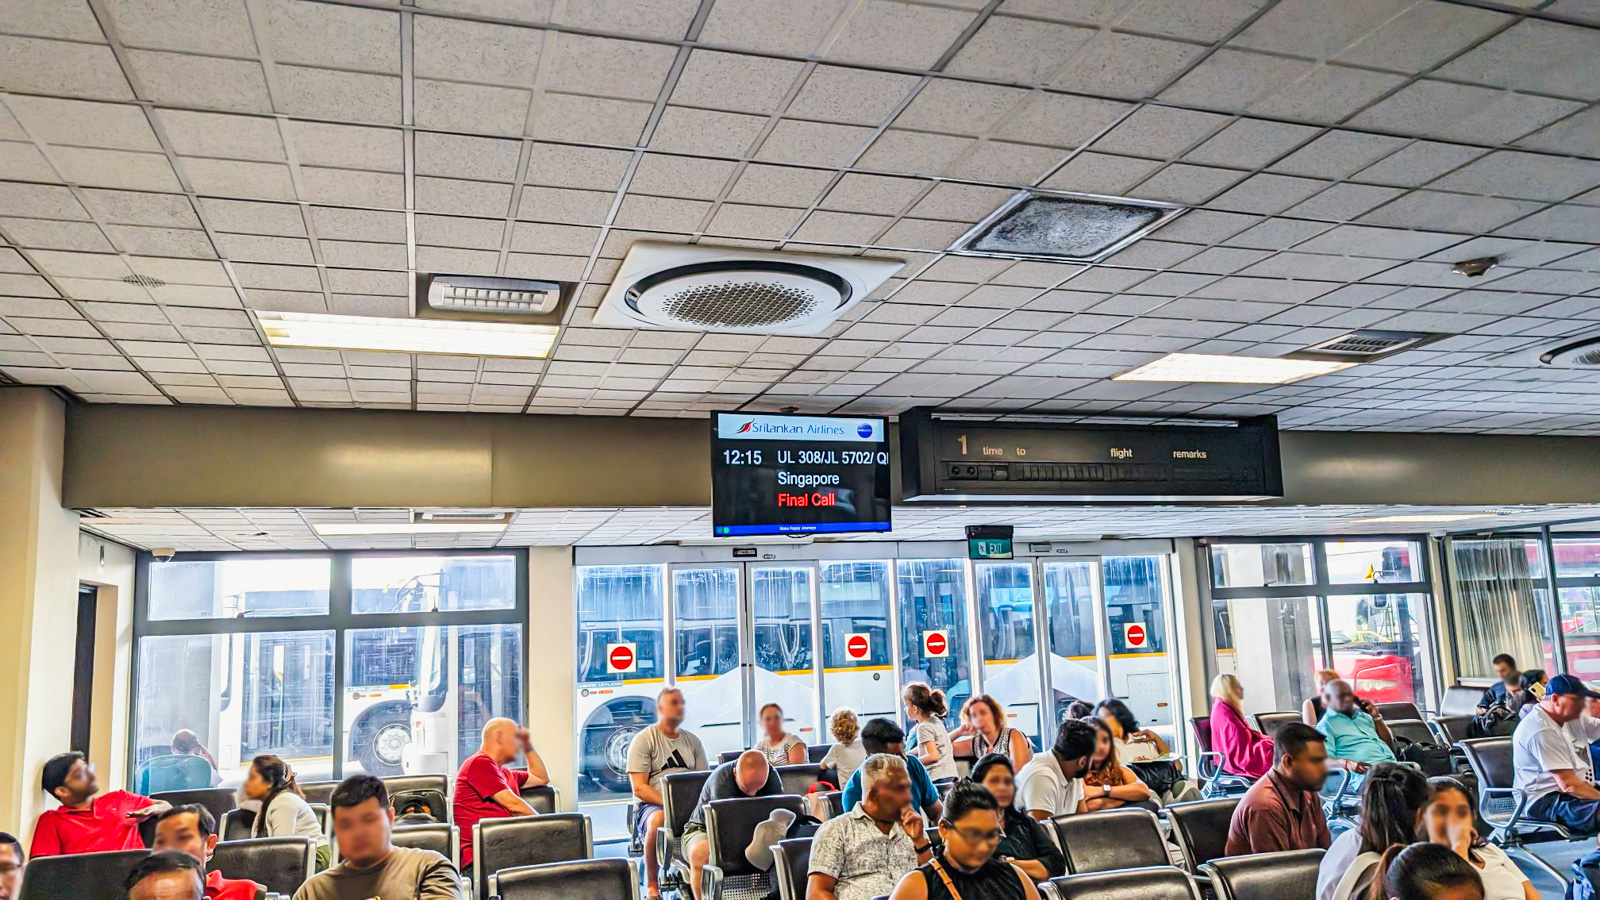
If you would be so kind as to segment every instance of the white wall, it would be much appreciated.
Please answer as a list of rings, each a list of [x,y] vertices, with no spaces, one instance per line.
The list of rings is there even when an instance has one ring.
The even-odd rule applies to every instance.
[[[571,547],[534,547],[529,549],[530,609],[526,638],[528,661],[523,685],[528,697],[528,724],[537,749],[549,770],[553,784],[560,789],[563,809],[574,810],[577,802],[575,759],[577,731],[574,719],[573,689],[575,668],[576,606],[573,590],[573,552]]]
[[[78,540],[78,582],[97,586],[93,696],[91,702],[91,727],[90,758],[96,763],[103,790],[125,788],[129,726],[130,682],[136,554],[131,548],[81,531]]]

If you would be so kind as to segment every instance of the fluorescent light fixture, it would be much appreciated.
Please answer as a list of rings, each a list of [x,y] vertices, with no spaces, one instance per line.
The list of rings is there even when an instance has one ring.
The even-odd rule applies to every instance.
[[[1171,353],[1166,356],[1116,376],[1112,380],[1244,384],[1286,384],[1307,378],[1339,372],[1356,364],[1349,362],[1268,357],[1255,357],[1208,354]]]
[[[1480,518],[1492,517],[1493,513],[1475,513],[1453,514],[1446,513],[1442,514],[1401,514],[1364,518],[1353,520],[1359,523],[1416,523],[1420,524],[1435,523],[1447,523]]]
[[[269,343],[279,347],[359,350],[498,357],[543,358],[548,356],[559,330],[557,326],[468,321],[350,316],[325,314],[263,311],[256,314]]]
[[[312,526],[320,537],[348,537],[352,536],[475,533],[502,533],[508,526],[504,523],[432,523],[392,522],[388,523],[317,523]]]

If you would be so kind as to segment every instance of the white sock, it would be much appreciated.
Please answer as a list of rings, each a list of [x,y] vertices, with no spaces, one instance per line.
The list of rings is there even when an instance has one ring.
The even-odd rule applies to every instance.
[[[746,860],[758,870],[765,871],[773,866],[773,853],[772,846],[784,838],[797,815],[793,812],[785,809],[777,809],[772,812],[768,819],[758,824],[754,829],[752,841],[745,851]]]

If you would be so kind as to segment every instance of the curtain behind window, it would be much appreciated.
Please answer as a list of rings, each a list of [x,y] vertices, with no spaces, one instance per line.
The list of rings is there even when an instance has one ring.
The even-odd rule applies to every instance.
[[[1546,656],[1536,600],[1534,574],[1530,566],[1526,542],[1522,539],[1455,541],[1453,597],[1460,675],[1464,677],[1494,677],[1491,660],[1498,653],[1509,653],[1529,668]]]

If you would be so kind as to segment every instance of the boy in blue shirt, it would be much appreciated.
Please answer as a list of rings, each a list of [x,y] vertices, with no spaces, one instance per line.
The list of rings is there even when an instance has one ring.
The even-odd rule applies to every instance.
[[[914,757],[907,757],[905,753],[905,733],[889,719],[876,718],[867,722],[859,734],[863,747],[868,756],[880,753],[887,753],[904,758],[910,775],[913,806],[922,811],[930,822],[938,822],[942,812],[940,796],[923,765]],[[862,799],[861,773],[859,768],[843,788],[842,806],[847,813]]]

